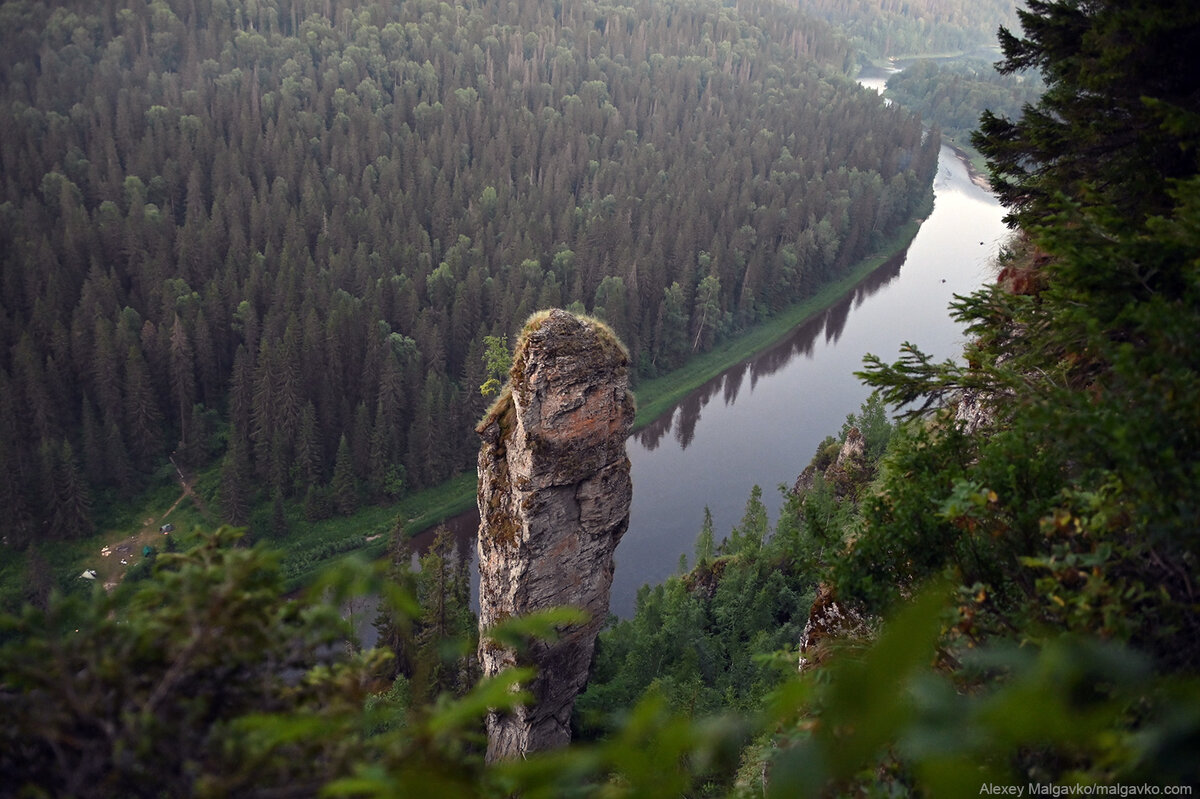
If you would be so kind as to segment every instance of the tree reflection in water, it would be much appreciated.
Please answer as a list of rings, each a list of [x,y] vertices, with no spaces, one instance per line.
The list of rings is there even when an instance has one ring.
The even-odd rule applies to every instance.
[[[894,256],[864,278],[852,290],[830,307],[797,326],[783,339],[768,349],[730,368],[703,384],[678,403],[674,408],[631,436],[648,451],[656,449],[666,435],[673,430],[675,439],[683,450],[693,442],[696,427],[703,409],[720,392],[726,406],[735,403],[746,374],[750,374],[750,388],[754,389],[759,379],[773,374],[784,368],[796,357],[812,357],[816,342],[823,336],[825,344],[836,344],[843,332],[851,311],[899,276],[907,255],[907,249]]]

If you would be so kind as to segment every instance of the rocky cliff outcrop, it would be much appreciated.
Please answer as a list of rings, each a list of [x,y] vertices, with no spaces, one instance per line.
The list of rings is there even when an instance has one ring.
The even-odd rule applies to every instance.
[[[628,527],[632,487],[625,443],[635,413],[628,389],[628,353],[609,328],[600,323],[555,309],[530,317],[517,343],[508,386],[477,428],[480,438],[478,500],[481,522],[477,543],[480,574],[480,660],[486,677],[518,663],[518,654],[488,639],[487,630],[504,619],[564,605],[583,610],[589,620],[565,629],[555,642],[536,642],[519,660],[538,669],[529,690],[534,700],[510,713],[492,712],[488,717],[489,762],[566,744],[570,737],[570,717],[576,696],[585,685],[597,634],[607,614],[615,548]]]
[[[860,492],[875,473],[875,465],[867,456],[866,440],[857,427],[851,427],[839,448],[833,441],[822,446],[813,461],[798,477],[791,492],[802,497],[815,487],[818,474],[832,491],[836,502],[856,501]],[[869,620],[854,609],[839,602],[831,586],[821,583],[818,588],[800,643],[799,669],[803,671],[821,662],[825,657],[828,640],[864,637],[870,633]]]
[[[829,585],[821,583],[818,588],[800,643],[800,652],[797,669],[804,671],[821,663],[826,655],[827,642],[840,639],[863,638],[872,633],[869,620],[852,607],[845,606],[837,600],[833,590]]]
[[[813,462],[799,475],[792,489],[794,494],[803,494],[813,488],[817,474],[822,473],[826,483],[833,487],[835,495],[838,499],[857,493],[857,489],[873,476],[873,468],[866,457],[866,441],[857,427],[851,427],[835,458],[830,459],[831,453],[819,451]]]

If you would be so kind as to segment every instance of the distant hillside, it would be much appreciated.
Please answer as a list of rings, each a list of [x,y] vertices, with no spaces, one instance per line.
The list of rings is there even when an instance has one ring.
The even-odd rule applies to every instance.
[[[796,0],[796,5],[804,12],[821,18],[842,30],[866,53],[876,58],[935,54],[966,53],[996,46],[998,26],[1017,28],[1015,9],[1023,4],[1016,0]]]
[[[121,502],[170,451],[193,468],[224,459],[220,509],[227,521],[242,524],[256,500],[299,497],[312,519],[437,483],[473,462],[485,336],[505,336],[533,309],[555,305],[579,307],[607,320],[631,346],[640,376],[656,374],[807,295],[889,235],[926,195],[938,149],[914,117],[841,78],[855,61],[849,43],[825,24],[776,3],[642,2],[628,6],[576,3],[294,2],[43,3],[26,0],[1,6],[4,137],[0,145],[0,487],[10,544],[81,536],[91,529],[93,510]]]
[[[916,62],[888,79],[887,86],[888,97],[921,114],[923,119],[939,127],[943,137],[961,148],[970,149],[971,133],[978,128],[980,116],[985,109],[999,116],[1012,119],[1019,118],[1025,105],[1036,103],[1045,87],[1037,74],[1001,75],[988,62],[965,59],[944,65],[928,60]]]

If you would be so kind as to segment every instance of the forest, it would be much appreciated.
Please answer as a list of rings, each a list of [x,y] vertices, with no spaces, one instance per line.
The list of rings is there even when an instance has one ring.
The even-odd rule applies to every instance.
[[[4,33],[0,213],[0,461],[8,547],[86,537],[106,511],[127,502],[167,460],[189,471],[220,463],[219,514],[232,525],[247,524],[255,507],[295,501],[311,521],[435,485],[474,463],[472,424],[483,408],[485,338],[507,336],[531,310],[559,304],[604,318],[629,343],[640,376],[657,375],[802,298],[886,239],[926,197],[939,146],[918,117],[859,88],[845,77],[857,57],[845,38],[827,24],[777,3],[513,3],[183,2],[53,4],[24,0],[0,7]]]
[[[887,84],[888,96],[905,107],[920,113],[923,119],[939,127],[945,140],[964,150],[971,150],[971,135],[978,126],[981,109],[989,110],[995,115],[1011,119],[1019,117],[1025,105],[1035,103],[1045,89],[1036,72],[1026,71],[1019,74],[1002,74],[995,71],[991,63],[967,59],[944,64],[928,60],[914,62],[889,78]]]
[[[1015,28],[1017,23],[1016,10],[1020,5],[1012,0],[803,0],[797,4],[804,12],[821,18],[845,33],[865,58],[874,60],[941,55],[958,55],[995,51],[997,26]]]

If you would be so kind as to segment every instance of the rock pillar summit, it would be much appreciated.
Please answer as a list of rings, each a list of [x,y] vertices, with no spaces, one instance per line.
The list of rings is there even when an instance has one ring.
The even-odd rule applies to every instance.
[[[507,618],[566,605],[585,611],[588,621],[564,629],[556,642],[537,642],[519,660],[538,671],[528,689],[534,700],[508,713],[492,712],[488,718],[488,761],[507,759],[569,743],[570,717],[576,696],[585,685],[597,635],[607,615],[615,548],[628,527],[632,486],[625,442],[634,417],[634,402],[628,391],[629,353],[606,325],[559,310],[536,313],[525,325],[516,346],[508,385],[477,428],[481,441],[477,498],[481,520],[477,546],[480,575],[480,660],[486,677],[518,663],[516,653],[488,639],[486,630]]]

